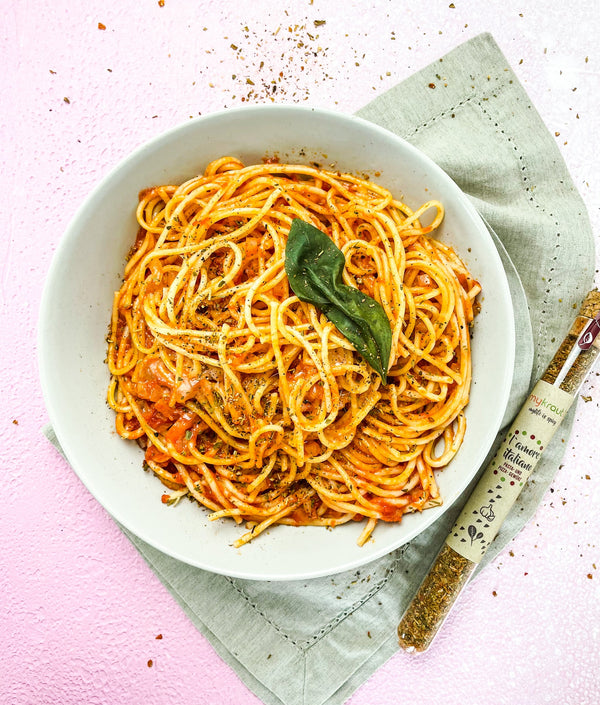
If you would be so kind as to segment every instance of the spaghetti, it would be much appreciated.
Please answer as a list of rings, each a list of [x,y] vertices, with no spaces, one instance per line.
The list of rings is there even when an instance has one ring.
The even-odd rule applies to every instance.
[[[378,521],[399,522],[404,514],[442,504],[434,472],[447,465],[463,441],[471,375],[470,328],[480,287],[451,248],[429,236],[443,219],[443,205],[431,200],[413,212],[386,189],[362,178],[309,166],[272,163],[246,166],[231,156],[210,162],[204,174],[183,184],[158,186],[141,192],[137,213],[139,231],[125,268],[123,285],[115,295],[108,344],[109,387],[107,400],[116,413],[116,430],[123,438],[135,440],[145,449],[145,465],[173,492],[162,497],[170,505],[186,495],[211,510],[210,519],[229,517],[248,529],[233,545],[243,545],[273,524],[335,526],[354,520],[366,520],[358,544],[368,541]],[[284,267],[287,234],[294,218],[302,219],[326,233],[345,256],[344,284],[356,287],[381,303],[391,324],[392,342],[386,385],[333,324],[311,304],[300,301],[290,289]],[[423,227],[420,220],[426,211],[434,212],[431,224]]]

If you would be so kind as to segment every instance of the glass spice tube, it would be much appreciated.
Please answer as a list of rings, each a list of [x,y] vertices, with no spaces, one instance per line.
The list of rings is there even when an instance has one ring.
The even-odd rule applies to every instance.
[[[499,530],[503,522],[568,410],[600,353],[600,291],[594,290],[587,295],[569,331],[540,380],[535,385],[496,453],[479,480],[415,596],[402,617],[398,628],[399,646],[409,652],[421,652],[427,649]]]

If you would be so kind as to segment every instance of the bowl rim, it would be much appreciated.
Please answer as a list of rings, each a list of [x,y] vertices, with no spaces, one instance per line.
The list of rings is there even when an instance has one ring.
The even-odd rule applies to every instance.
[[[80,231],[80,222],[89,208],[122,170],[159,145],[177,135],[184,135],[189,131],[193,132],[198,123],[209,125],[233,114],[246,115],[263,112],[276,113],[315,114],[337,120],[347,120],[362,125],[368,130],[397,141],[403,149],[412,153],[449,186],[471,217],[480,224],[480,229],[489,240],[490,251],[497,259],[497,267],[504,274],[501,278],[503,293],[512,310],[510,288],[500,256],[483,220],[471,201],[455,182],[433,159],[402,137],[377,124],[358,116],[330,109],[298,104],[283,103],[244,106],[210,112],[173,126],[144,141],[123,157],[98,180],[75,211],[57,244],[44,282],[39,309],[37,337],[37,359],[42,392],[49,420],[66,460],[87,489],[112,518],[136,537],[165,554],[187,564],[215,573],[243,579],[278,581],[309,579],[331,575],[363,566],[406,544],[425,531],[453,505],[476,475],[493,444],[493,437],[487,446],[481,449],[472,473],[464,478],[457,488],[453,499],[443,503],[429,518],[395,545],[385,546],[369,554],[368,558],[356,560],[329,570],[319,570],[312,573],[253,573],[246,570],[222,570],[201,561],[194,561],[141,532],[131,517],[117,516],[97,494],[78,467],[69,432],[64,426],[50,389],[51,365],[45,326],[52,306],[52,297],[62,260],[77,241]],[[510,340],[507,351],[508,359],[498,386],[501,391],[496,402],[499,409],[498,420],[494,427],[499,433],[502,416],[508,403],[515,359],[515,326],[513,313],[507,316],[508,330],[503,331]]]

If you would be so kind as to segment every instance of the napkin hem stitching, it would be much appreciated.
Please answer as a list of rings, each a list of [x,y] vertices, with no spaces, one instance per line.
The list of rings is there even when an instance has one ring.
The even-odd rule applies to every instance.
[[[314,634],[310,638],[302,640],[294,639],[260,609],[245,591],[231,577],[225,576],[230,584],[246,602],[249,607],[283,638],[294,646],[304,654],[308,650],[359,609],[367,602],[384,588],[394,575],[400,565],[400,561],[406,551],[407,546],[403,546],[399,550],[393,561],[392,565],[387,569],[385,574],[365,595],[337,614],[327,622]]]

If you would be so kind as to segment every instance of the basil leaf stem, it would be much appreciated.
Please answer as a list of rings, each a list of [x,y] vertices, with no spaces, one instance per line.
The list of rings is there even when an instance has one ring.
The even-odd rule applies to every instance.
[[[311,224],[299,219],[293,219],[289,233],[285,254],[285,268],[291,289],[300,300],[312,304],[320,310],[354,346],[357,351],[381,377],[386,384],[392,338],[391,326],[384,309],[376,300],[357,289],[343,283],[342,275],[345,264],[345,256],[327,235]]]

